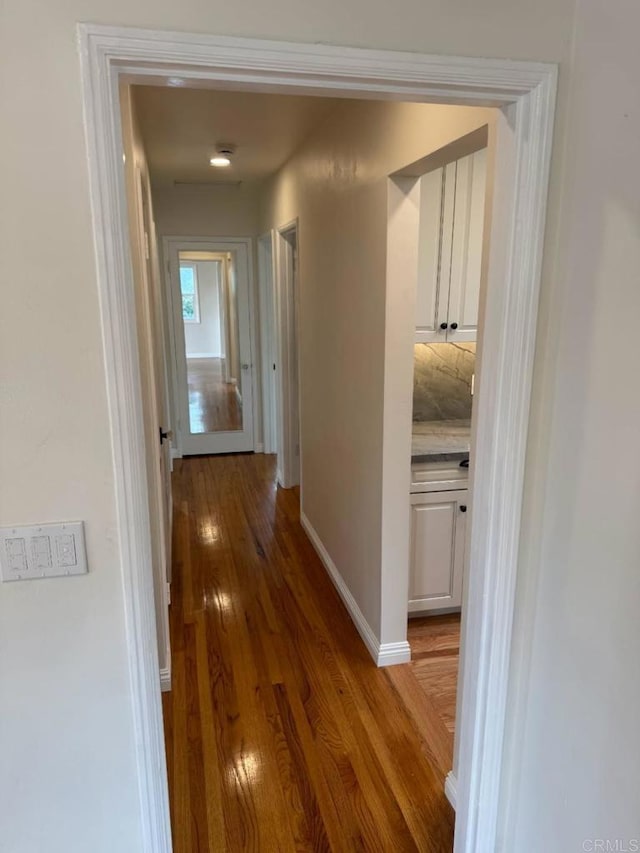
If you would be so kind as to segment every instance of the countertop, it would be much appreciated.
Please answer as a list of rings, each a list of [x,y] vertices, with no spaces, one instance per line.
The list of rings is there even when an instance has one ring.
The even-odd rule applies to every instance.
[[[437,421],[414,422],[412,428],[412,462],[425,462],[458,461],[468,458],[470,446],[470,420],[443,420]]]

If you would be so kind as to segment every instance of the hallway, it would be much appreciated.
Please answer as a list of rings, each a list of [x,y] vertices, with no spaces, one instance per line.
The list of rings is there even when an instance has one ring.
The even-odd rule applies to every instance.
[[[275,458],[258,454],[177,459],[174,475],[174,553],[171,616],[173,691],[163,696],[174,849],[176,853],[309,850],[428,851],[443,853],[452,849],[453,813],[442,792],[450,743],[441,734],[409,665],[379,671],[373,664],[300,524],[297,491],[275,489]]]

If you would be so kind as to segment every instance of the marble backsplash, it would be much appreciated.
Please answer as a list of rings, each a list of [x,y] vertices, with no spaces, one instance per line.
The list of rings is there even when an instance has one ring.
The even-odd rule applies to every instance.
[[[413,422],[445,420],[470,419],[472,406],[471,383],[475,367],[476,343],[435,343],[433,344],[415,344],[414,349],[414,373]]]

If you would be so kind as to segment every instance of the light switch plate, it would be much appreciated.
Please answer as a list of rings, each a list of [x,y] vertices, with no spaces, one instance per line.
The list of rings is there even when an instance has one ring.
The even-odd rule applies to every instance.
[[[1,578],[3,582],[61,576],[84,574],[88,571],[87,565],[83,521],[27,526],[21,526],[0,528],[0,566]]]

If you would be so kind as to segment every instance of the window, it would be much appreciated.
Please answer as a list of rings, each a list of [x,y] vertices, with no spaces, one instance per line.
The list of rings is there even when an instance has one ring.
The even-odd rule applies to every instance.
[[[182,305],[182,318],[185,323],[200,323],[198,288],[196,265],[192,263],[180,263],[180,281]]]

